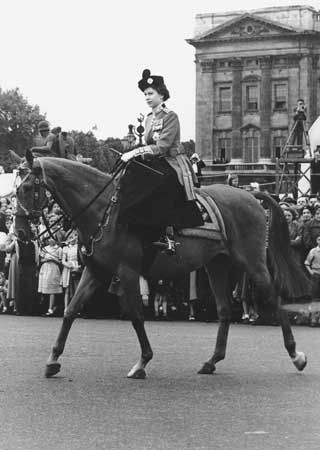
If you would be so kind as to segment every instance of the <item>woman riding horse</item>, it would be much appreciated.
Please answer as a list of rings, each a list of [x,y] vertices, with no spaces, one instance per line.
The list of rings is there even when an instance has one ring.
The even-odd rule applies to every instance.
[[[123,154],[121,160],[126,163],[136,158],[143,158],[145,167],[132,163],[128,164],[125,174],[121,181],[121,192],[119,222],[129,225],[129,229],[139,236],[142,240],[145,248],[152,246],[153,241],[158,240],[168,226],[179,228],[203,225],[203,220],[193,192],[193,183],[192,168],[180,142],[180,126],[177,114],[166,107],[164,102],[169,99],[169,93],[162,76],[151,75],[148,69],[143,71],[142,78],[138,84],[140,90],[144,92],[147,104],[153,111],[146,116],[145,135],[146,145]],[[170,249],[174,248],[170,239],[164,239]],[[159,174],[147,169],[146,165],[159,172]]]

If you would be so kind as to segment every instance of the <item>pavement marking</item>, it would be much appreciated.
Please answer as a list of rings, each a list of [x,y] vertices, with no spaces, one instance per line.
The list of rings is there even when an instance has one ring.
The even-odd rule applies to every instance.
[[[255,435],[268,434],[268,432],[261,430],[257,430],[255,431],[247,431],[243,433],[246,434],[253,434]]]

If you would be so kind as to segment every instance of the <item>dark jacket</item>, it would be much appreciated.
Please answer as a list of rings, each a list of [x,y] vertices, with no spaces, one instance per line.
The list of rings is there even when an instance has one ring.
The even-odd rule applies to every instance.
[[[312,248],[316,247],[316,239],[320,234],[320,221],[316,220],[317,219],[313,219],[309,221],[311,222],[306,223],[303,228],[302,231],[302,242],[306,250],[308,251]]]

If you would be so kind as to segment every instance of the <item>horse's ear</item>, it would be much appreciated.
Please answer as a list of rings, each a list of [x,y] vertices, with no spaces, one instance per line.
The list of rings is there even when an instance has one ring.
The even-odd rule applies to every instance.
[[[34,158],[31,150],[29,149],[27,149],[26,152],[26,159],[30,168],[34,167],[33,166],[33,162]]]

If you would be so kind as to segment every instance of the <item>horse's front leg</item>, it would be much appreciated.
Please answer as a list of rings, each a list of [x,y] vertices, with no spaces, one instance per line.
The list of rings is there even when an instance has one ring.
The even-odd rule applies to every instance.
[[[79,313],[85,302],[89,300],[99,284],[97,280],[92,275],[88,268],[86,267],[83,272],[75,293],[67,308],[63,318],[63,322],[56,341],[51,352],[46,365],[45,376],[48,378],[53,376],[60,371],[61,365],[58,361],[59,356],[63,353],[67,338],[73,322],[77,315]]]
[[[144,379],[146,376],[145,368],[147,364],[153,357],[153,352],[146,333],[144,325],[143,304],[140,293],[139,274],[127,267],[122,267],[120,273],[121,284],[125,294],[125,308],[131,320],[139,341],[141,349],[141,355],[139,360],[132,368],[127,375],[128,378],[139,379]]]

